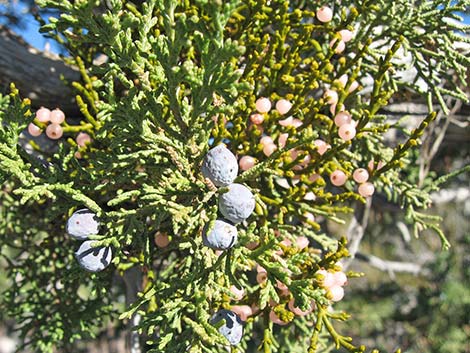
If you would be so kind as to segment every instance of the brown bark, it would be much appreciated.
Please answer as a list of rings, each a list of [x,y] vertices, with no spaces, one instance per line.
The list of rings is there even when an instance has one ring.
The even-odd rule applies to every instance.
[[[20,91],[21,96],[26,97],[31,99],[32,106],[36,108],[43,106],[50,108],[60,107],[64,111],[68,113],[78,113],[79,111],[76,105],[73,90],[65,83],[80,80],[80,75],[77,69],[66,65],[59,56],[49,53],[41,52],[31,47],[20,37],[16,35],[7,28],[0,26],[0,90],[4,93],[8,92],[8,87],[12,81]]]

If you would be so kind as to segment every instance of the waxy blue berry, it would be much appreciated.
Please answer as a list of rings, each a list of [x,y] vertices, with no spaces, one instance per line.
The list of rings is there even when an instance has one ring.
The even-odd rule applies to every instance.
[[[236,244],[238,236],[237,228],[233,225],[222,220],[217,219],[212,228],[208,232],[208,224],[203,231],[203,244],[213,249],[218,250],[226,250],[232,247]]]
[[[235,183],[228,186],[228,192],[224,193],[219,196],[219,210],[225,218],[235,224],[243,221],[249,217],[255,208],[255,198],[249,189],[243,185]]]
[[[81,209],[74,212],[67,222],[66,228],[66,232],[71,236],[77,239],[83,240],[88,239],[89,236],[98,234],[99,224],[96,214],[87,209]]]
[[[95,241],[91,240],[83,242],[80,247],[75,253],[75,257],[81,267],[90,272],[98,272],[104,270],[110,263],[112,259],[112,251],[110,247],[92,247],[91,244]]]
[[[237,314],[232,311],[224,309],[221,309],[211,318],[210,323],[215,326],[221,321],[225,319],[225,323],[219,327],[218,331],[229,341],[231,345],[235,345],[240,342],[243,334],[243,323]]]
[[[210,150],[205,157],[201,168],[203,176],[210,179],[216,186],[226,186],[232,183],[238,174],[238,163],[236,158],[233,153],[228,150],[224,145],[218,145]]]

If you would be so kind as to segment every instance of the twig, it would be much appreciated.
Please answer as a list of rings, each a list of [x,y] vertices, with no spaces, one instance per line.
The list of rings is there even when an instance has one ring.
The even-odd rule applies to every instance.
[[[420,161],[419,176],[419,180],[418,185],[422,186],[427,175],[428,175],[431,165],[433,159],[438,151],[440,146],[444,140],[449,126],[451,122],[451,117],[455,115],[462,107],[462,101],[458,100],[453,106],[449,114],[445,116],[444,125],[438,130],[438,124],[444,114],[441,109],[438,114],[438,117],[434,123],[432,128],[429,132],[421,150],[422,151]],[[449,100],[447,105],[451,105]],[[436,131],[435,135],[434,133],[435,129]]]
[[[361,204],[357,206],[354,213],[348,228],[346,236],[349,244],[349,250],[350,258],[343,262],[343,268],[346,270],[350,265],[359,249],[360,243],[363,237],[368,221],[371,205],[371,198],[367,198],[366,204]]]
[[[393,280],[396,272],[406,273],[410,273],[416,276],[420,274],[428,275],[429,271],[423,268],[423,266],[419,264],[410,262],[403,262],[384,260],[378,257],[369,254],[365,254],[358,252],[356,254],[356,258],[362,261],[366,262],[373,267],[374,267],[382,271],[386,271]]]

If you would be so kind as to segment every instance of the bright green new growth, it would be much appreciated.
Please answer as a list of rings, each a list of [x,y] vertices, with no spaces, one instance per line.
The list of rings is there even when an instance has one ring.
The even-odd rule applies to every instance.
[[[76,339],[93,337],[105,321],[141,316],[141,322],[136,328],[150,352],[226,352],[227,341],[209,322],[212,313],[235,304],[229,289],[232,284],[248,293],[238,304],[257,305],[261,311],[248,320],[241,344],[232,351],[245,351],[251,339],[264,352],[324,352],[333,344],[355,353],[366,350],[335,330],[333,321],[346,319],[348,315],[328,310],[329,296],[316,272],[321,268],[338,270],[338,261],[348,256],[346,240],[321,232],[322,226],[306,214],[344,224],[343,216],[365,201],[350,182],[334,190],[328,182],[330,172],[340,168],[350,177],[356,168],[366,168],[370,160],[385,162],[384,166],[370,174],[376,189],[404,208],[410,224],[418,231],[431,227],[440,235],[444,249],[450,247],[433,216],[420,212],[430,204],[429,192],[446,180],[429,181],[422,189],[407,179],[408,153],[418,146],[420,137],[435,117],[433,101],[446,110],[443,95],[466,99],[460,87],[470,60],[452,46],[456,40],[467,42],[452,31],[470,29],[447,21],[469,2],[425,1],[415,7],[408,1],[335,1],[333,21],[324,25],[315,20],[316,2],[275,0],[267,1],[144,1],[142,5],[120,0],[109,0],[110,9],[98,8],[99,1],[37,1],[40,6],[58,9],[62,14],[42,27],[68,49],[72,57],[64,59],[80,68],[82,82],[72,82],[84,120],[80,126],[64,126],[66,136],[53,156],[43,152],[50,164],[44,165],[17,143],[21,131],[34,119],[29,100],[22,100],[13,84],[10,97],[0,97],[0,179],[4,187],[0,197],[0,247],[12,284],[0,302],[1,308],[16,319],[23,335],[35,350],[49,352],[56,346],[71,346]],[[220,256],[202,244],[202,228],[217,218],[217,195],[224,191],[203,178],[200,165],[208,149],[222,142],[237,156],[250,155],[258,158],[258,164],[234,180],[249,187],[257,199],[254,214],[238,228],[239,244]],[[88,208],[100,217],[101,227],[95,246],[113,246],[113,265],[119,275],[134,267],[142,273],[142,292],[130,307],[123,307],[122,289],[113,282],[113,266],[98,274],[84,272],[72,256],[79,245],[64,233],[67,217],[80,208]],[[303,121],[301,128],[279,126],[278,121],[285,118],[274,112],[267,114],[262,128],[276,141],[281,133],[289,133],[287,145],[266,158],[259,142],[262,133],[248,122],[257,98],[263,96],[275,101],[285,97],[295,104],[289,114]],[[391,126],[378,111],[407,87],[419,91],[418,78],[425,81],[430,114],[410,132],[398,122]],[[340,101],[358,123],[356,137],[347,143],[339,139],[329,107],[322,95],[327,86],[337,90]],[[343,29],[359,30],[343,54],[335,54],[328,44]],[[413,82],[402,82],[397,74],[406,63],[398,57],[409,51],[417,76]],[[300,309],[306,310],[314,299],[317,309],[307,317],[294,317],[285,304],[293,298]],[[383,134],[390,129],[400,130],[407,136],[399,145],[389,147]],[[349,90],[354,81],[368,76],[374,79],[369,93]],[[280,244],[285,238],[295,243],[296,236],[308,236],[312,246],[301,251],[293,245]],[[289,325],[275,327],[269,319],[269,300],[279,303],[272,310]],[[81,148],[72,139],[78,131],[88,132],[94,141]],[[170,236],[170,245],[162,250],[153,244],[156,232]],[[267,269],[267,281],[260,285],[255,281],[255,263]],[[313,141],[320,137],[332,147],[320,157]],[[312,160],[303,169],[293,169],[308,153]],[[92,63],[98,53],[108,57],[100,66]],[[286,285],[292,294],[284,294],[276,286],[278,280]],[[286,178],[289,188],[278,186],[278,178]],[[347,73],[348,83],[343,87],[338,79]],[[294,161],[289,151],[295,147],[300,153]],[[245,246],[254,241],[260,244],[252,251]],[[310,191],[316,199],[304,198]]]

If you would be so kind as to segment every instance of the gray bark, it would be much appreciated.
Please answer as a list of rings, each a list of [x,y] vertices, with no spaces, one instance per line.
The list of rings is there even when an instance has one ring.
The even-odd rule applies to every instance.
[[[44,106],[51,109],[59,107],[64,111],[68,113],[78,113],[79,111],[76,105],[73,90],[63,82],[70,82],[80,80],[80,75],[77,69],[66,65],[59,56],[49,53],[41,52],[26,44],[22,38],[16,35],[7,28],[0,26],[0,90],[4,93],[8,92],[10,83],[13,82],[20,91],[21,96],[30,98],[33,107],[38,108]]]

